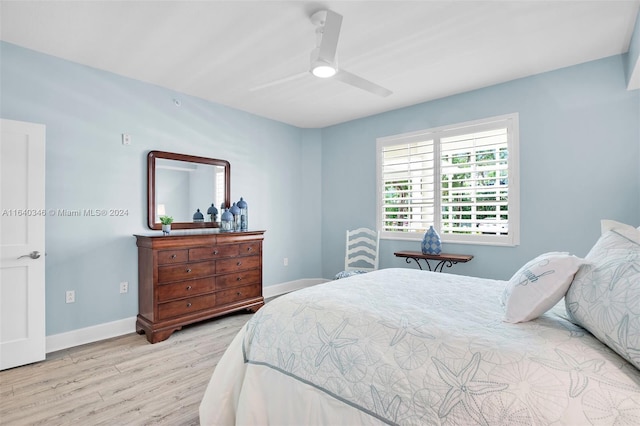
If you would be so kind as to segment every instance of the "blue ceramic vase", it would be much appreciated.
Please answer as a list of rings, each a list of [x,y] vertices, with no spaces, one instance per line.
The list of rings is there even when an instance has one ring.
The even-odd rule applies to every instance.
[[[436,255],[441,253],[441,240],[439,235],[435,229],[431,226],[425,233],[422,242],[421,246],[421,250],[423,254],[432,254]]]

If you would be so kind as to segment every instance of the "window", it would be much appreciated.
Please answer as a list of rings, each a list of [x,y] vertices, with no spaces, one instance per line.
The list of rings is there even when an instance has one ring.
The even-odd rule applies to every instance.
[[[519,241],[518,128],[518,114],[508,115],[406,134],[386,137],[377,139],[377,224],[383,238],[406,239],[420,239],[431,224],[439,233],[443,242],[456,242],[472,244],[517,245]]]

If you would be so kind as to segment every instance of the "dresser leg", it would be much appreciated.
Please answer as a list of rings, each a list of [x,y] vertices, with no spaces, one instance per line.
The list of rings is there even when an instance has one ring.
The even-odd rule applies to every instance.
[[[173,332],[181,330],[182,326],[178,326],[166,328],[159,330],[153,330],[152,326],[143,318],[139,316],[136,322],[136,332],[141,335],[145,334],[148,341],[153,344],[163,341],[169,338]]]
[[[163,341],[169,338],[173,332],[178,331],[182,329],[182,327],[175,327],[177,328],[166,329],[149,333],[146,335],[149,342],[153,344]]]
[[[247,309],[246,307],[246,311],[250,312],[255,313],[263,306],[264,306],[264,302],[262,302],[262,303],[248,307]]]
[[[173,332],[178,331],[182,329],[182,327],[178,327],[174,328],[155,331],[150,331],[143,329],[135,331],[139,334],[145,334],[147,339],[149,343],[154,344],[165,340],[169,338],[173,333]]]
[[[136,322],[136,333],[141,335],[144,334],[148,334],[151,330],[148,326],[147,327],[138,315],[138,318]]]

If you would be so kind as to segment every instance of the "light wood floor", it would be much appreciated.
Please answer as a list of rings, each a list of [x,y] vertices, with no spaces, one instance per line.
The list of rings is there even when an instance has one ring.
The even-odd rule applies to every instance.
[[[45,361],[0,372],[0,425],[80,425],[84,426],[103,425],[144,425],[148,424],[199,425],[198,408],[204,391],[214,369],[226,348],[238,331],[250,319],[251,314],[239,313],[187,327],[173,334],[168,340],[152,345],[148,343],[144,335],[131,334],[48,354]]]

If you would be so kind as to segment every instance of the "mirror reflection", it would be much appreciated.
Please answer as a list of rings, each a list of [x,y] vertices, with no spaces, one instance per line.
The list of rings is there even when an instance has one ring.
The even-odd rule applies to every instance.
[[[220,222],[222,205],[229,205],[230,171],[229,163],[223,160],[157,151],[153,151],[148,154],[149,201],[148,205],[149,227],[153,229],[161,229],[160,216],[173,216],[172,228],[177,229],[211,227],[218,227]],[[213,218],[208,212],[212,204],[218,211],[217,217]],[[199,208],[202,219],[193,218]]]
[[[165,215],[172,216],[176,222],[188,222],[193,221],[193,215],[199,209],[204,217],[204,221],[212,221],[207,212],[212,203],[219,210],[224,201],[225,175],[225,168],[221,166],[164,159],[156,159],[156,223],[160,223],[159,216]]]

